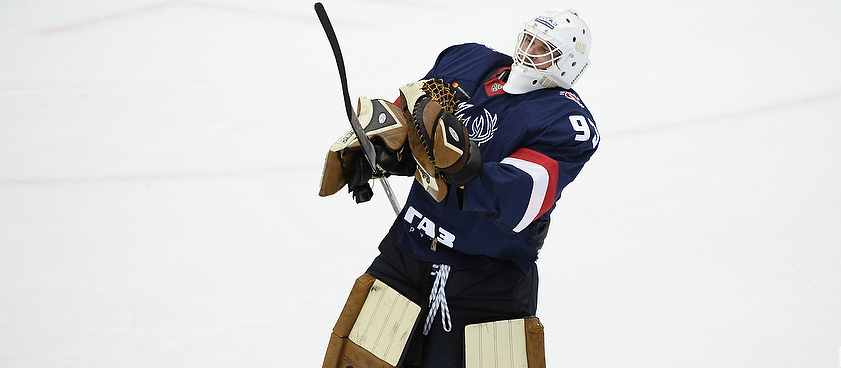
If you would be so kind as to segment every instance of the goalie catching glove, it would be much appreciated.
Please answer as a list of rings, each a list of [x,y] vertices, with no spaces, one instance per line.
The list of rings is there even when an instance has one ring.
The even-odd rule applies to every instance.
[[[376,172],[372,169],[365,156],[353,130],[349,130],[331,146],[325,160],[320,186],[319,195],[323,197],[334,194],[347,185],[349,191],[357,203],[365,202],[371,199],[373,192],[368,182],[371,178],[386,176],[391,174],[409,176],[415,172],[415,162],[404,153],[407,149],[407,123],[399,107],[385,100],[371,99],[361,96],[358,101],[357,112],[358,119],[366,134],[374,145],[377,154],[376,161],[378,166]]]
[[[452,89],[440,79],[428,79],[408,84],[400,88],[400,102],[410,126],[408,130],[408,143],[417,165],[416,178],[433,197],[440,202],[447,196],[448,184],[458,187],[462,187],[480,175],[482,171],[483,161],[477,144],[469,140],[467,129],[453,114],[458,102]]]

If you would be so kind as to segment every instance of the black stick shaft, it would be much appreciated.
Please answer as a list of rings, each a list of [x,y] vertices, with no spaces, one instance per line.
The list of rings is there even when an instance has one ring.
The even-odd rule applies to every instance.
[[[343,92],[343,96],[348,119],[356,136],[363,150],[364,155],[374,172],[378,172],[376,161],[376,152],[372,143],[365,133],[354,111],[351,103],[345,67],[343,58],[337,37],[324,7],[319,1],[313,5],[330,44],[334,54],[338,69]],[[399,214],[401,208],[391,187],[385,177],[381,177],[380,181],[396,214]]]
[[[342,54],[335,31],[323,5],[318,1],[314,6],[315,10],[327,37],[332,49],[337,65],[343,91],[344,91],[344,101],[346,106],[346,110],[349,121],[354,114],[350,99],[346,71]]]

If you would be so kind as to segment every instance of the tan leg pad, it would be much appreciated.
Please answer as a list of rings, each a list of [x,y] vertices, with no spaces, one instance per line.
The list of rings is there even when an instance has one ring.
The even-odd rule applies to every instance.
[[[357,279],[339,318],[334,327],[324,359],[323,368],[393,368],[398,364],[419,314],[421,308],[385,284],[366,274]]]
[[[494,367],[545,368],[545,355],[543,333],[543,327],[537,317],[500,321],[469,325],[465,327],[465,368]]]
[[[323,368],[394,368],[395,366],[384,361],[373,354],[344,337],[338,337],[334,332],[330,338],[327,351],[323,365]]]
[[[546,368],[545,356],[544,333],[544,327],[537,317],[525,318],[526,342],[526,346],[528,365],[529,368]]]
[[[368,274],[364,274],[356,280],[338,320],[334,326],[333,333],[341,337],[347,337],[351,330],[362,308],[370,290],[376,279],[372,276]]]

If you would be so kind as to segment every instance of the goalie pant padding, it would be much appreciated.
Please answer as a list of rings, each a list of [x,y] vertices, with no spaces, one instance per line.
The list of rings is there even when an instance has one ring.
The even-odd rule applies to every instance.
[[[342,311],[332,331],[323,363],[323,368],[394,368],[394,367],[356,344],[348,338],[354,324],[358,318],[370,289],[376,280],[372,275],[364,274],[357,279]]]

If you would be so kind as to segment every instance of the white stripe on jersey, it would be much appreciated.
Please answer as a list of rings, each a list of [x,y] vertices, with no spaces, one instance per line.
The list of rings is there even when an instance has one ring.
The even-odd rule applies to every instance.
[[[511,165],[521,170],[529,175],[532,179],[533,183],[529,201],[527,208],[520,222],[515,226],[513,230],[518,233],[523,230],[538,216],[543,204],[549,183],[549,173],[544,167],[536,163],[511,157],[507,157],[500,162]]]

